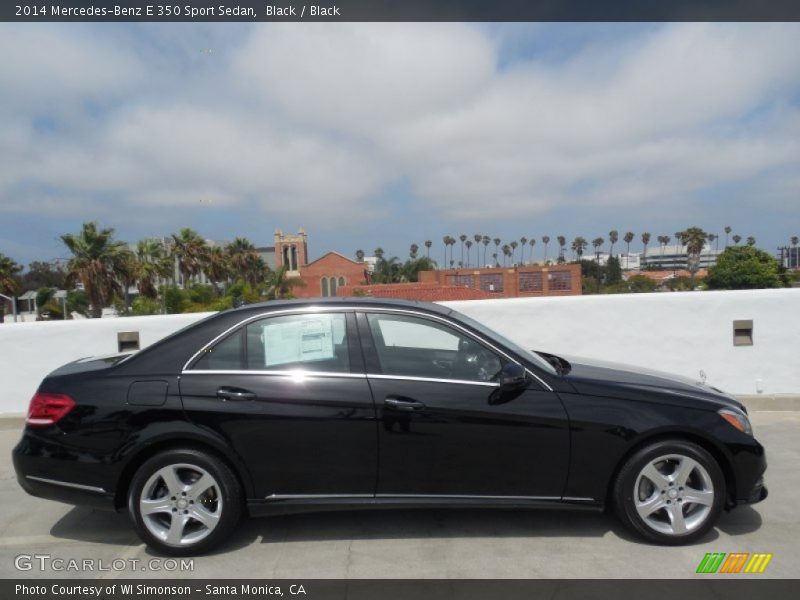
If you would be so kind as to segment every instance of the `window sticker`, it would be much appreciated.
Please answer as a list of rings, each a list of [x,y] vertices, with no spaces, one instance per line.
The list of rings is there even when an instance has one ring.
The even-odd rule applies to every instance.
[[[285,364],[326,360],[334,358],[334,321],[331,315],[315,315],[301,320],[282,322],[269,322],[263,325],[263,334],[265,353],[265,366],[269,367]]]

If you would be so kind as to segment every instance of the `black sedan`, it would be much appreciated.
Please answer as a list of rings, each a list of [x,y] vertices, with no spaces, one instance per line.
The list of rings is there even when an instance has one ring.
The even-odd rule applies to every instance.
[[[542,352],[528,351],[462,314],[438,305],[368,299],[333,299],[269,303],[220,312],[132,355],[72,362],[46,377],[31,402],[24,435],[12,454],[19,483],[31,495],[129,512],[139,534],[149,546],[167,555],[205,552],[229,535],[241,516],[336,509],[410,507],[468,507],[614,509],[623,522],[644,539],[663,544],[689,543],[707,533],[723,510],[764,499],[765,452],[753,436],[745,408],[738,401],[706,385],[610,367],[581,364]]]

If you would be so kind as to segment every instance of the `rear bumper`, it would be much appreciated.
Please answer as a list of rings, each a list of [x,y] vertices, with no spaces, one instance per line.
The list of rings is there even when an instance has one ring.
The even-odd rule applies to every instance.
[[[12,459],[18,483],[29,495],[75,505],[81,505],[103,510],[115,510],[115,495],[106,482],[99,476],[105,469],[96,464],[89,464],[78,461],[67,453],[51,453],[49,446],[31,438],[26,434],[12,452]]]

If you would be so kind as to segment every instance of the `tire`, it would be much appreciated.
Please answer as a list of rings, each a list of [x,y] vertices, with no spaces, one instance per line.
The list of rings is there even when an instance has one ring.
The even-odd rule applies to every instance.
[[[624,463],[614,483],[613,502],[617,514],[623,523],[637,535],[649,541],[664,545],[679,545],[692,543],[706,534],[716,523],[723,508],[726,496],[725,478],[720,466],[711,454],[696,444],[681,440],[667,440],[654,443],[639,450]]]
[[[216,546],[232,533],[242,513],[242,491],[237,478],[228,465],[214,455],[197,449],[173,449],[155,455],[142,464],[133,477],[128,496],[128,509],[139,536],[152,550],[165,555],[184,556],[204,553]]]

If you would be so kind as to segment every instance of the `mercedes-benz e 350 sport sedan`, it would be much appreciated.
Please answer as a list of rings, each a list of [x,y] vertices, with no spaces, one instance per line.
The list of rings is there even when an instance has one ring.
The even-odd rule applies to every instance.
[[[572,362],[551,354],[526,350],[468,317],[442,306],[370,299],[335,299],[270,303],[247,306],[213,315],[133,355],[75,361],[46,376],[32,400],[22,440],[12,453],[21,487],[35,496],[129,512],[141,539],[164,555],[205,552],[229,535],[240,517],[315,510],[400,507],[611,508],[636,534],[655,543],[676,544],[693,541],[713,527],[722,510],[764,499],[765,452],[753,435],[744,406],[716,389],[664,375]]]

